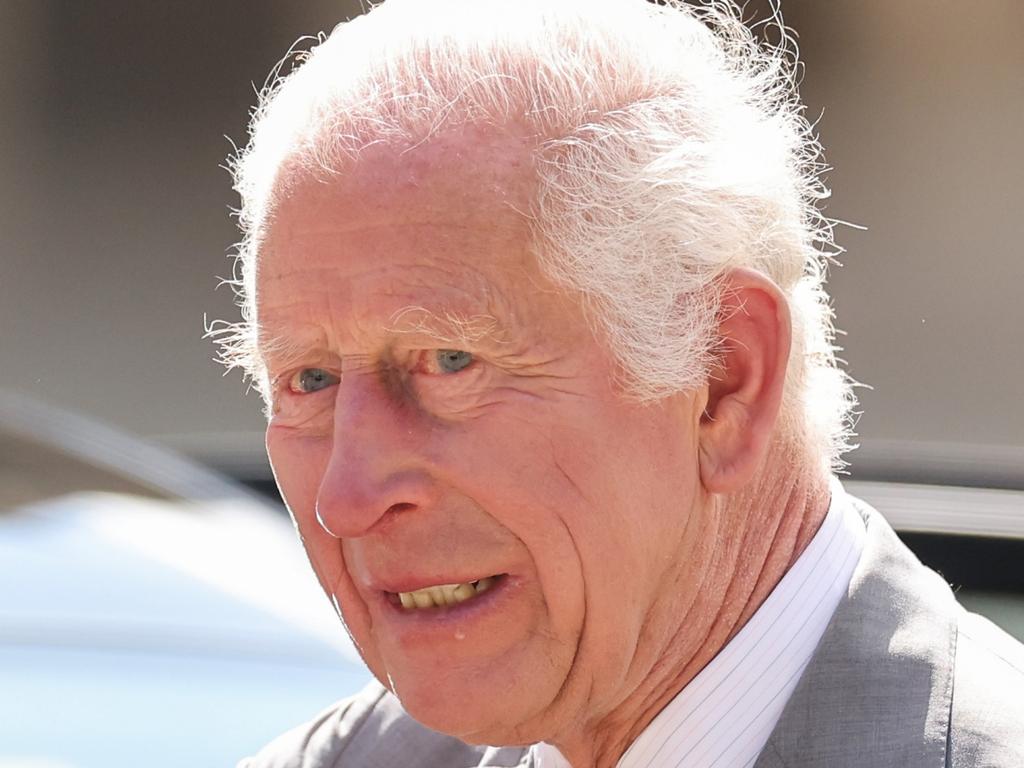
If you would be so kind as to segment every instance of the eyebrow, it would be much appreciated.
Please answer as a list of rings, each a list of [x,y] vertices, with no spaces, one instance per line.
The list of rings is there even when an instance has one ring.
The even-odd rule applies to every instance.
[[[436,312],[424,307],[411,305],[394,312],[382,329],[385,335],[398,336],[411,340],[422,340],[443,348],[487,347],[492,348],[509,344],[505,329],[493,315],[483,313],[471,314],[448,309]],[[339,357],[339,353],[331,351],[325,334],[320,330],[303,330],[290,333],[273,333],[261,328],[257,338],[257,353],[266,369],[286,370],[301,362]]]
[[[415,336],[425,338],[449,347],[458,348],[465,346],[496,345],[508,343],[508,338],[504,328],[493,315],[484,313],[471,314],[450,310],[435,312],[421,306],[407,306],[395,312],[391,317],[388,325],[385,330],[391,334]]]
[[[258,334],[256,347],[258,356],[267,372],[286,370],[299,363],[331,356],[323,333],[316,333],[313,339],[308,332],[271,334],[261,328]]]

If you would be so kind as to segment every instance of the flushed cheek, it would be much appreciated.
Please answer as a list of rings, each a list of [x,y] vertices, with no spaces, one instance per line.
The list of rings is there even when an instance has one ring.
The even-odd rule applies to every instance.
[[[578,635],[584,611],[582,598],[584,591],[580,559],[573,533],[566,524],[567,517],[576,514],[583,515],[592,507],[580,494],[572,479],[560,470],[553,458],[551,441],[533,425],[514,420],[488,419],[472,423],[471,429],[450,431],[446,439],[435,444],[444,466],[457,468],[448,479],[479,505],[493,521],[521,543],[531,564],[530,580],[536,584],[538,598],[547,614],[550,630],[560,639],[569,639]]]
[[[586,589],[578,553],[569,531],[561,525],[554,529],[549,526],[544,537],[543,548],[537,547],[537,568],[538,580],[545,604],[545,610],[548,615],[553,635],[566,642],[574,642],[580,635],[586,612],[585,602]],[[538,528],[539,532],[546,529]]]
[[[312,525],[305,524],[311,520],[307,519],[299,524],[302,541],[311,565],[325,594],[340,615],[350,636],[364,660],[376,673],[380,668],[372,638],[372,619],[366,603],[356,587],[347,566],[341,541],[330,535],[314,520]]]
[[[302,436],[288,429],[271,425],[267,433],[267,449],[278,485],[295,521],[310,563],[325,594],[335,607],[341,609],[346,626],[368,663],[366,641],[369,636],[370,619],[364,604],[356,591],[345,565],[341,542],[326,531],[317,519],[316,512],[317,494],[323,472],[329,457],[329,447],[323,439]]]
[[[329,437],[311,437],[296,429],[279,424],[274,420],[268,427],[266,435],[266,447],[275,478],[289,508],[296,517],[310,513],[315,515],[316,493],[330,457],[331,441]]]
[[[350,574],[343,555],[340,551],[339,543],[335,542],[335,549],[329,556],[329,566],[332,580],[328,595],[338,610],[349,634],[364,660],[374,673],[382,680],[383,666],[379,658],[378,650],[373,639],[373,621],[368,605],[356,587]]]

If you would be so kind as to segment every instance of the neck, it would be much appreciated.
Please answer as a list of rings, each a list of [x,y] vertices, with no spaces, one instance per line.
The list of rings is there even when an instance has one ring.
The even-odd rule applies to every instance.
[[[616,709],[591,728],[583,728],[570,739],[555,742],[574,768],[613,768],[629,746],[680,691],[721,651],[749,620],[808,545],[827,514],[830,498],[828,476],[820,472],[792,475],[781,473],[766,476],[737,495],[710,497],[708,503],[717,505],[723,534],[718,537],[711,573],[723,575],[710,579],[693,608],[678,620],[669,640],[654,657],[644,681],[624,699]],[[792,468],[800,464],[772,461],[770,465]]]

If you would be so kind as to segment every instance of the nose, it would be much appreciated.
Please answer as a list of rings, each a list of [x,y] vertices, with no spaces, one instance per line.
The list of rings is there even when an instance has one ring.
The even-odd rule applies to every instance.
[[[337,388],[335,406],[331,454],[317,493],[316,512],[319,524],[335,538],[357,538],[365,535],[389,516],[408,513],[432,503],[436,499],[437,487],[424,458],[424,450],[429,434],[425,433],[422,417],[394,396],[386,385],[370,373],[346,378]]]

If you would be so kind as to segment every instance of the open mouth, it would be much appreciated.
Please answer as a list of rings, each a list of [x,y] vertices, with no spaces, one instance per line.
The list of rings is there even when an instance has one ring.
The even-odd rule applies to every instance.
[[[403,610],[411,611],[456,605],[471,600],[493,588],[504,576],[504,573],[469,582],[428,586],[411,592],[387,593],[388,598],[393,604],[400,605]]]

